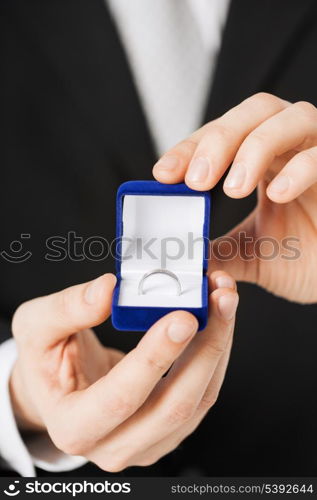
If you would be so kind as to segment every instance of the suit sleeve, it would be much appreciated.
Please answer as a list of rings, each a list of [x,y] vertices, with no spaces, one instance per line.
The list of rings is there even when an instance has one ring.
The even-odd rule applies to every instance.
[[[0,318],[0,344],[7,340],[12,336],[11,334],[11,330],[10,326],[11,322],[1,317]]]
[[[66,455],[56,448],[52,442],[46,434],[30,435],[26,437],[22,436],[18,428],[12,408],[9,387],[10,376],[17,356],[17,352],[15,342],[13,338],[9,339],[10,333],[9,325],[7,325],[8,330],[1,331],[0,357],[0,399],[1,403],[0,420],[0,457],[7,467],[16,471],[22,476],[32,477],[36,475],[35,466],[50,472],[59,472],[73,470],[83,465],[87,462],[84,458]]]

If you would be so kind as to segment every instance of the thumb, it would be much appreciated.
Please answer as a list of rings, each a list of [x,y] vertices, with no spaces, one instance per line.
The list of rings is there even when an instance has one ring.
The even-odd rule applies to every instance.
[[[258,272],[258,261],[255,250],[256,236],[255,216],[256,212],[255,210],[245,219],[226,234],[212,241],[210,245],[209,273],[218,270],[222,270],[232,275],[236,281],[246,281],[256,283]]]
[[[111,308],[112,294],[116,281],[115,275],[105,274],[90,282],[70,287],[56,293],[31,300],[22,304],[15,312],[12,323],[12,331],[17,340],[22,342],[25,340],[26,344],[31,346],[35,344],[43,348],[47,348],[81,330],[95,326],[106,320],[110,314]]]

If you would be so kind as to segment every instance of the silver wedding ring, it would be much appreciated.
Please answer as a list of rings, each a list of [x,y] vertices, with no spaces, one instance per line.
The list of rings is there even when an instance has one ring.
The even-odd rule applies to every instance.
[[[139,295],[145,294],[144,287],[144,283],[147,278],[155,274],[164,274],[172,278],[175,282],[177,286],[177,295],[181,295],[182,292],[181,285],[180,281],[176,274],[166,269],[155,269],[153,270],[148,272],[144,274],[139,283],[138,290]]]

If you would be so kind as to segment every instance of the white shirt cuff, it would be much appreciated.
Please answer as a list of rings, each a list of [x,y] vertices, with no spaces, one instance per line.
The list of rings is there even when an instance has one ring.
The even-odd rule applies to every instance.
[[[18,429],[12,409],[9,388],[9,380],[17,355],[16,347],[14,339],[9,339],[0,345],[0,399],[1,403],[0,416],[0,456],[6,463],[11,468],[16,471],[22,476],[27,476],[31,477],[36,475],[35,466],[50,472],[59,472],[72,470],[82,466],[87,462],[86,458],[67,455],[57,449],[47,434],[36,434],[29,436],[23,441],[22,437]]]

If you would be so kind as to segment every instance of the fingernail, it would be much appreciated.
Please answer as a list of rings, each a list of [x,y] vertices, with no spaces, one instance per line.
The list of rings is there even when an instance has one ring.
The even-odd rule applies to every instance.
[[[281,175],[280,176],[276,178],[271,182],[270,187],[269,186],[270,191],[275,192],[279,194],[281,194],[287,191],[290,185],[290,181],[288,176]]]
[[[180,343],[184,342],[190,338],[193,334],[195,330],[195,327],[193,323],[187,322],[178,322],[174,321],[169,325],[167,333],[171,341],[175,342],[176,343]]]
[[[200,183],[204,182],[207,178],[209,174],[210,165],[208,159],[203,157],[200,157],[196,158],[191,162],[186,176],[186,180],[187,180],[194,183]]]
[[[227,294],[221,296],[218,301],[218,306],[219,312],[223,319],[227,320],[227,321],[232,319],[235,314],[237,308],[238,302],[238,295],[236,294]]]
[[[155,166],[162,169],[171,170],[175,169],[179,164],[179,158],[175,156],[163,156],[156,164]]]
[[[98,299],[101,287],[101,276],[90,283],[87,287],[85,291],[84,297],[86,302],[90,305],[94,304]]]
[[[224,186],[225,188],[234,189],[239,189],[243,186],[246,176],[246,169],[244,165],[240,163],[239,163],[232,165],[232,166],[226,179],[225,178]]]
[[[223,276],[218,276],[215,280],[215,281],[217,288],[228,288],[235,289],[235,284],[233,280],[233,279],[228,276],[222,275]]]

